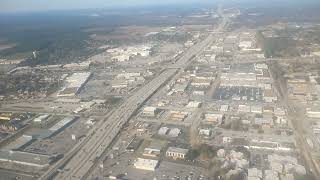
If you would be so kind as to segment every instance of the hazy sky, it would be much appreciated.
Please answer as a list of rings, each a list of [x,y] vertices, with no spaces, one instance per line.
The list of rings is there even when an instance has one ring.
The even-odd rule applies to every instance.
[[[40,11],[47,10],[68,9],[72,9],[95,8],[99,8],[117,6],[132,6],[147,5],[164,4],[181,3],[185,3],[202,2],[215,1],[213,0],[0,0],[0,12],[6,12],[29,11]]]

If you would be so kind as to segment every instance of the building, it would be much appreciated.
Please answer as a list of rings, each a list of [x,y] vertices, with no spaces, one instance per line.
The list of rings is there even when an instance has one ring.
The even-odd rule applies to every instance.
[[[260,106],[251,106],[251,112],[253,113],[262,114],[263,110],[264,109]]]
[[[205,94],[205,92],[203,91],[193,91],[193,95],[202,96],[206,95]]]
[[[239,105],[238,108],[238,112],[241,113],[247,113],[251,112],[251,107],[247,105]]]
[[[207,78],[203,78],[197,77],[199,78],[194,78],[191,83],[191,86],[202,87],[207,87],[211,85],[211,81],[213,80]]]
[[[199,108],[201,106],[201,102],[194,101],[190,101],[187,105],[186,107],[189,108]]]
[[[156,140],[152,140],[150,144],[144,149],[143,156],[152,157],[156,157],[160,156],[162,150],[166,145],[167,144],[166,141]]]
[[[138,158],[134,163],[134,167],[138,169],[146,170],[151,171],[155,171],[155,170],[157,167],[159,162],[158,160],[146,159],[142,158]]]
[[[115,89],[127,88],[129,83],[128,82],[126,79],[114,79],[116,80],[112,80],[111,83],[111,87]]]
[[[119,73],[116,78],[119,79],[130,79],[136,77],[140,77],[141,75],[141,73],[139,72],[126,72],[122,73]]]
[[[229,105],[221,105],[220,110],[222,112],[227,112],[229,109]]]
[[[252,47],[252,41],[241,41],[239,44],[239,48],[243,49],[247,49]]]
[[[162,136],[167,134],[170,129],[166,127],[161,127],[158,131],[158,135],[162,135]]]
[[[67,76],[66,82],[66,86],[58,93],[58,97],[70,97],[74,96],[78,93],[79,93],[82,87],[86,84],[89,79],[91,75],[91,73],[89,72],[84,72],[80,73],[75,73],[68,77]]]
[[[222,121],[224,117],[224,114],[209,113],[204,115],[204,120],[207,122],[217,124],[221,124]]]
[[[178,137],[180,135],[181,131],[181,130],[177,128],[174,128],[170,130],[168,134],[170,137]]]
[[[27,166],[25,167],[30,167],[38,169],[42,169],[47,168],[54,159],[50,156],[46,155],[37,154],[25,152],[8,150],[3,150],[1,151],[0,152],[0,162],[13,164],[18,165]],[[23,170],[23,169],[24,168],[20,169]]]
[[[18,150],[26,146],[31,144],[33,141],[33,140],[32,136],[27,135],[23,134],[23,135],[14,140],[7,145],[3,147],[3,149],[8,150]]]
[[[257,116],[259,117],[255,117],[254,122],[255,125],[265,126],[269,126],[269,127],[273,126],[274,122],[273,124],[273,118],[271,116],[261,117]]]
[[[307,117],[312,118],[320,118],[320,108],[313,107],[315,108],[308,108],[306,109],[306,113]]]
[[[183,121],[187,118],[188,114],[188,112],[178,111],[171,111],[170,114],[170,120],[177,121]]]
[[[200,136],[204,136],[209,137],[211,134],[211,129],[199,129],[199,134]]]
[[[255,70],[264,69],[268,70],[266,69],[268,69],[268,65],[264,63],[256,63],[255,65],[254,63]]]
[[[175,84],[175,85],[172,90],[172,91],[177,93],[181,93],[185,92],[185,91],[188,86],[188,82],[183,82],[185,83],[179,83]]]
[[[67,117],[61,120],[58,123],[54,124],[50,129],[49,127],[49,131],[51,132],[51,134],[50,136],[53,136],[62,131],[63,129],[71,124],[79,118],[77,117]]]
[[[43,114],[45,115],[41,115],[34,119],[33,122],[37,123],[41,123],[49,118],[51,116],[48,114]]]
[[[279,143],[279,142],[272,141],[256,140],[254,139],[250,141],[249,145],[244,146],[249,149],[254,149],[267,150],[271,151],[286,152],[290,152],[294,150],[292,146],[284,144]]]
[[[152,117],[156,116],[159,111],[160,110],[155,107],[145,107],[143,110],[142,114],[144,115],[142,116],[148,116]]]
[[[169,157],[173,158],[174,159],[185,159],[186,156],[188,152],[188,149],[179,148],[175,147],[169,147],[167,151],[166,152],[166,156]]]

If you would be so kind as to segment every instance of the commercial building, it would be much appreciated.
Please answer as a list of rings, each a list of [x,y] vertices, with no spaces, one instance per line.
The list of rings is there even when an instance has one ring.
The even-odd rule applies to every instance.
[[[195,77],[197,78],[193,78],[192,83],[191,81],[191,86],[202,87],[207,87],[211,85],[211,81],[213,80],[206,78]]]
[[[187,118],[188,114],[188,112],[178,111],[172,111],[171,110],[169,119],[175,121],[183,121]]]
[[[294,150],[289,144],[284,144],[277,142],[273,141],[255,140],[254,139],[250,141],[249,145],[244,146],[250,149],[271,150],[270,151],[288,152],[290,152]]]
[[[274,92],[272,91],[274,90],[269,89],[265,89],[263,93],[263,98],[265,102],[270,102],[268,103],[273,102],[278,100],[278,99]]]
[[[247,113],[251,112],[251,106],[245,105],[239,105],[238,108],[238,112],[243,113]]]
[[[199,134],[200,136],[204,136],[209,137],[211,134],[211,129],[199,129]]]
[[[169,157],[173,158],[174,159],[185,159],[186,156],[188,152],[188,149],[179,148],[175,147],[169,147],[167,151],[166,152],[166,156]]]
[[[229,109],[229,105],[221,105],[220,110],[222,112],[227,112]]]
[[[152,140],[150,144],[144,149],[143,156],[152,157],[156,157],[160,156],[162,150],[166,145],[167,144],[166,141],[156,140]]]
[[[125,79],[114,79],[116,80],[112,80],[111,83],[111,87],[115,89],[127,88],[128,86],[128,81]]]
[[[159,111],[160,110],[155,107],[145,107],[143,110],[142,115],[144,116],[148,116],[153,117],[157,115]]]
[[[239,44],[239,48],[243,49],[247,49],[252,47],[252,41],[241,41]]]
[[[193,95],[204,96],[205,94],[205,92],[203,91],[193,91]]]
[[[220,124],[221,124],[222,121],[224,117],[224,114],[210,113],[206,113],[208,114],[204,114],[204,120],[209,123]]]
[[[157,168],[159,161],[157,160],[149,159],[139,158],[135,161],[134,166],[135,168],[145,170],[151,171],[155,171],[156,167]]]
[[[262,106],[251,106],[251,112],[253,113],[262,114],[263,110]]]
[[[320,108],[314,107],[310,108],[308,108],[306,109],[306,113],[307,117],[312,118],[320,118]]]

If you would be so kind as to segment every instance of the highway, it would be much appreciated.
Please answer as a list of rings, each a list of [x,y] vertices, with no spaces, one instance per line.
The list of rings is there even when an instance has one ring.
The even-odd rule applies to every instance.
[[[130,97],[118,108],[109,116],[105,117],[105,121],[103,121],[92,129],[86,138],[81,141],[71,150],[65,155],[63,159],[52,165],[50,169],[39,178],[43,180],[50,179],[67,179],[65,180],[85,179],[92,168],[113,140],[118,134],[123,126],[147,100],[163,86],[177,73],[179,69],[184,69],[192,59],[204,50],[207,46],[211,44],[215,37],[214,35],[210,34],[206,39],[198,43],[189,49],[177,62],[166,69],[162,73],[136,92]],[[227,25],[227,19],[224,18],[215,32],[219,31]]]

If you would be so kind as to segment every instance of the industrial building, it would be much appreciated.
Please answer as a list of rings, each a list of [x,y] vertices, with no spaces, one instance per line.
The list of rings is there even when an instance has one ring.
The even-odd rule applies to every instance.
[[[58,97],[72,97],[76,95],[76,94],[80,92],[81,88],[86,84],[89,79],[91,75],[91,73],[89,72],[84,72],[82,73],[75,73],[68,77],[67,76],[66,83],[66,84],[64,88],[58,93]]]
[[[43,169],[49,166],[52,161],[55,159],[51,157],[52,156],[37,154],[31,153],[18,151],[6,150],[1,150],[0,153],[0,162],[10,163],[14,164],[23,165],[28,167],[32,167],[36,168]]]
[[[50,134],[51,132],[50,137],[51,137],[59,133],[60,132],[66,127],[71,124],[79,118],[77,117],[67,117],[61,120],[50,128],[49,129]]]
[[[4,146],[3,149],[8,150],[17,150],[21,149],[26,146],[32,143],[33,141],[33,137],[28,135],[26,135],[24,134],[13,141],[9,143],[10,144]]]

